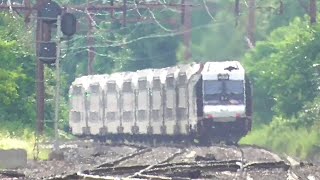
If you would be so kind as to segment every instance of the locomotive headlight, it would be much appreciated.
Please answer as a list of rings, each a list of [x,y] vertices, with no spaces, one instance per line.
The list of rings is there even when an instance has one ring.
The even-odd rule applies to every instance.
[[[213,119],[215,117],[211,114],[207,114],[206,113],[205,118]]]

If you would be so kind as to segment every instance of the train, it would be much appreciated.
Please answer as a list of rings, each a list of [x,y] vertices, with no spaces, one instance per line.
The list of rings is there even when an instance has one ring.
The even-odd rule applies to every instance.
[[[221,61],[213,62],[183,64],[165,68],[138,70],[134,72],[117,72],[110,74],[89,75],[76,78],[69,88],[69,102],[70,106],[69,117],[69,127],[74,136],[90,136],[99,137],[115,141],[126,140],[189,141],[206,143],[220,141],[236,143],[244,136],[251,131],[252,123],[252,86],[245,70],[239,61]]]

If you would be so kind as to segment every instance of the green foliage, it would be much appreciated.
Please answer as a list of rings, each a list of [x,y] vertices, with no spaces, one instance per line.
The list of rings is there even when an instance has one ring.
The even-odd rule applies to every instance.
[[[303,127],[295,128],[291,122],[295,120],[287,120],[283,118],[277,117],[268,125],[265,125],[260,128],[255,130],[245,137],[241,139],[240,144],[254,144],[271,149],[276,152],[283,153],[303,159],[307,159],[311,157],[316,147],[320,145],[320,134],[317,129],[312,129]]]
[[[19,148],[24,149],[27,151],[27,155],[28,159],[30,159],[34,158],[34,149],[36,140],[35,137],[34,131],[28,125],[24,125],[17,121],[13,122],[1,122],[0,133],[0,148],[3,149],[15,149]],[[48,159],[49,149],[40,148],[39,151],[39,159],[42,160],[46,160]],[[44,139],[43,137],[39,139],[39,142],[43,141],[45,138]]]
[[[312,65],[319,62],[319,54],[317,50],[320,46],[318,27],[313,28],[308,25],[308,20],[301,20],[300,18],[296,18],[289,26],[279,28],[272,32],[266,41],[258,42],[256,48],[246,55],[244,60],[246,68],[253,80],[255,97],[255,108],[259,115],[263,117],[267,114],[271,115],[274,113],[288,117],[295,115],[302,108],[304,104],[312,100],[316,95],[314,79],[315,68]],[[269,120],[270,117],[264,117]]]
[[[314,100],[313,102],[306,103],[306,104],[301,111],[300,110],[295,121],[293,122],[295,127],[313,128],[316,129],[318,128],[316,127],[320,125],[320,98],[318,95]]]
[[[286,19],[277,19],[273,16],[269,24],[265,24],[265,32],[271,31],[270,35],[266,34],[259,34],[267,38],[263,41],[258,42],[255,48],[245,55],[244,61],[245,67],[249,74],[254,84],[254,108],[255,110],[254,121],[255,128],[250,134],[240,141],[244,144],[255,144],[269,148],[280,153],[284,153],[305,159],[311,158],[315,153],[320,141],[319,124],[319,116],[318,77],[318,70],[313,65],[319,63],[320,33],[320,26],[309,27],[309,16],[302,17],[303,13],[300,9],[294,10],[297,4],[285,1]],[[271,30],[275,27],[285,25],[290,21],[288,26],[281,27]],[[262,123],[270,122],[270,124],[264,125]],[[292,18],[295,16],[300,16],[300,18]]]
[[[0,120],[6,120],[8,121],[17,120],[25,122],[29,122],[34,119],[34,87],[35,83],[34,76],[34,68],[32,58],[29,54],[27,48],[27,42],[25,38],[29,37],[30,33],[23,33],[22,23],[22,19],[12,17],[7,14],[0,14],[0,62],[1,60],[0,69]]]

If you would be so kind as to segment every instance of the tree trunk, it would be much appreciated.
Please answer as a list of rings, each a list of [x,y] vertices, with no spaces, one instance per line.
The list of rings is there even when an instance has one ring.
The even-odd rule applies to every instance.
[[[310,0],[310,12],[309,10],[310,18],[310,23],[312,24],[316,24],[317,20],[317,4],[316,0]]]
[[[249,13],[248,17],[247,34],[247,40],[250,48],[252,45],[254,48],[255,44],[255,29],[256,24],[255,20],[256,4],[256,0],[249,0]]]

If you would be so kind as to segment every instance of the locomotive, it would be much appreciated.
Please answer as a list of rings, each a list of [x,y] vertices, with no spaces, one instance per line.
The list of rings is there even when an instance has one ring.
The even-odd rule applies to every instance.
[[[222,141],[237,142],[251,130],[252,122],[252,87],[243,67],[238,61],[225,61],[221,62],[194,63],[158,69],[147,69],[134,72],[118,72],[110,74],[83,76],[75,79],[69,90],[69,100],[70,104],[69,123],[72,134],[79,136],[88,136],[103,137],[111,140],[136,139],[160,140],[164,141],[185,139],[192,140],[196,139],[202,142]]]

